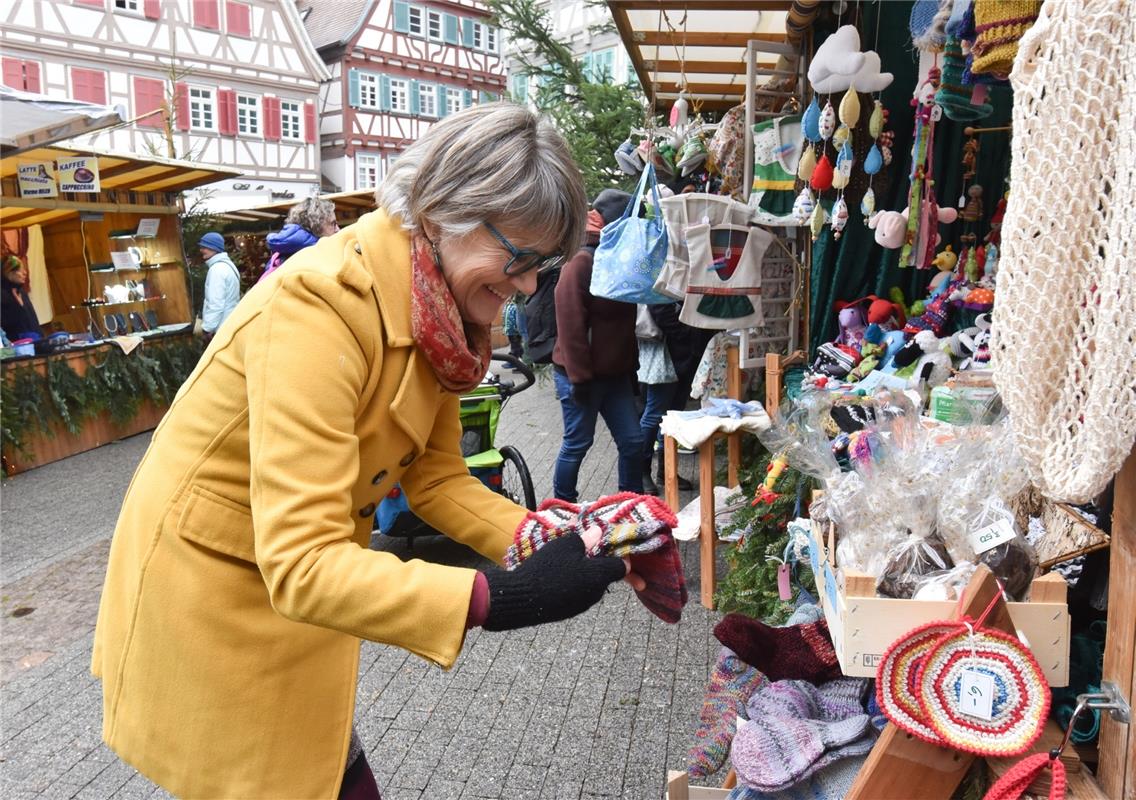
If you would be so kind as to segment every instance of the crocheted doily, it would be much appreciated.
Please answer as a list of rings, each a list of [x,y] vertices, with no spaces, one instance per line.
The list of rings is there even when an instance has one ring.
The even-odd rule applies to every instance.
[[[919,701],[918,676],[924,659],[941,637],[956,630],[959,625],[943,622],[932,622],[905,634],[890,646],[878,667],[876,688],[878,705],[888,719],[906,732],[931,743],[942,745],[943,741],[931,726]]]

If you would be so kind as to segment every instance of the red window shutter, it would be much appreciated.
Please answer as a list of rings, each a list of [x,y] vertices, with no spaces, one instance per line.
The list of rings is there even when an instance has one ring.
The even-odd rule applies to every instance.
[[[25,85],[26,91],[33,93],[39,93],[43,90],[41,89],[40,70],[40,63],[33,61],[24,62],[25,80]]]
[[[193,22],[194,26],[213,30],[219,30],[219,21],[218,0],[193,0]]]
[[[160,0],[144,0],[144,16],[149,19],[160,19],[161,15],[161,9]]]
[[[190,108],[188,87],[185,83],[179,82],[175,84],[174,106],[176,119],[175,126],[178,130],[186,131],[190,129]]]
[[[24,62],[19,59],[4,57],[2,60],[2,66],[3,84],[11,88],[23,91],[25,90],[24,75]]]
[[[218,130],[220,134],[232,136],[236,134],[235,104],[235,94],[234,90],[219,89],[217,93],[218,119]]]
[[[106,75],[104,71],[71,67],[72,94],[74,99],[86,102],[105,104],[107,100],[106,93]]]
[[[263,100],[264,118],[264,135],[266,140],[271,141],[278,141],[281,136],[280,101],[277,97],[264,96]]]
[[[164,103],[165,83],[161,80],[134,76],[133,80],[134,96],[134,116],[138,117],[151,111],[162,108]],[[165,123],[163,114],[153,114],[139,120],[136,124],[142,127],[163,128]]]
[[[225,0],[227,32],[232,35],[246,37],[250,36],[251,26],[250,6],[245,3]]]
[[[304,132],[305,142],[310,143],[315,143],[318,138],[318,130],[314,102],[308,100],[304,106],[304,122],[305,130]]]

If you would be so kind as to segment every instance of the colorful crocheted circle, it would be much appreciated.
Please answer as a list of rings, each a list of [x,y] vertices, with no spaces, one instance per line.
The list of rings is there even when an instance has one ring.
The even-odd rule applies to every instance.
[[[936,744],[943,744],[942,739],[929,724],[919,700],[918,677],[923,660],[941,637],[956,630],[957,626],[942,622],[933,622],[905,634],[892,645],[885,654],[877,670],[877,703],[887,718],[903,730],[926,741]]]
[[[919,671],[916,694],[922,706],[925,720],[940,740],[947,746],[981,756],[1015,756],[1028,750],[1041,734],[1049,711],[1051,694],[1043,673],[1032,653],[1015,637],[997,630],[980,629],[973,634],[956,626],[953,631],[943,636],[925,656]],[[969,670],[984,673],[992,679],[994,687],[992,717],[989,721],[961,711],[961,688],[964,672]]]

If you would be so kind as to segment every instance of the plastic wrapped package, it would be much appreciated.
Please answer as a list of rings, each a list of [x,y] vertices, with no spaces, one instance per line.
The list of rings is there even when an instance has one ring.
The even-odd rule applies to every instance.
[[[877,594],[904,599],[911,598],[914,594],[917,583],[927,575],[943,573],[951,569],[954,565],[940,537],[936,533],[925,537],[909,535],[889,552],[888,562],[877,583]]]
[[[827,490],[829,481],[840,476],[840,468],[832,453],[828,437],[818,422],[831,400],[812,392],[794,407],[784,404],[768,429],[758,434],[759,441],[772,453],[783,453],[792,468],[823,481]]]
[[[941,601],[956,601],[963,593],[977,567],[973,562],[963,562],[946,571],[930,573],[921,577],[916,580],[912,597],[916,600]]]

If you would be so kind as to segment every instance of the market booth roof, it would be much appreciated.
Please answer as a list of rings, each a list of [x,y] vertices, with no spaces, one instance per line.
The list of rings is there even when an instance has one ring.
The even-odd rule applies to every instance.
[[[337,220],[341,222],[354,220],[375,208],[375,189],[364,189],[360,190],[334,193],[320,195],[320,199],[331,201],[335,206]],[[258,222],[275,223],[283,220],[293,206],[298,202],[294,199],[286,201],[226,212],[220,216],[235,223],[248,222]]]
[[[707,110],[725,110],[744,101],[747,42],[757,40],[756,83],[758,87],[778,78],[786,78],[796,74],[795,65],[785,63],[799,52],[801,39],[815,15],[817,0],[628,0],[606,0],[618,30],[643,87],[660,110],[679,97],[679,87],[685,72],[686,95]]]
[[[35,147],[41,147],[63,140],[90,133],[126,122],[126,113],[122,106],[107,106],[66,99],[51,98],[43,95],[19,91],[0,85],[0,156],[14,155]]]
[[[155,214],[179,213],[181,209],[169,196],[226,178],[240,177],[241,172],[207,167],[191,162],[152,156],[129,155],[82,147],[53,146],[35,148],[16,155],[0,157],[0,185],[2,189],[0,208],[0,227],[22,227],[53,222],[84,211],[99,212],[139,212]],[[17,171],[20,164],[64,160],[79,157],[98,158],[99,194],[63,193],[53,198],[20,198]]]

